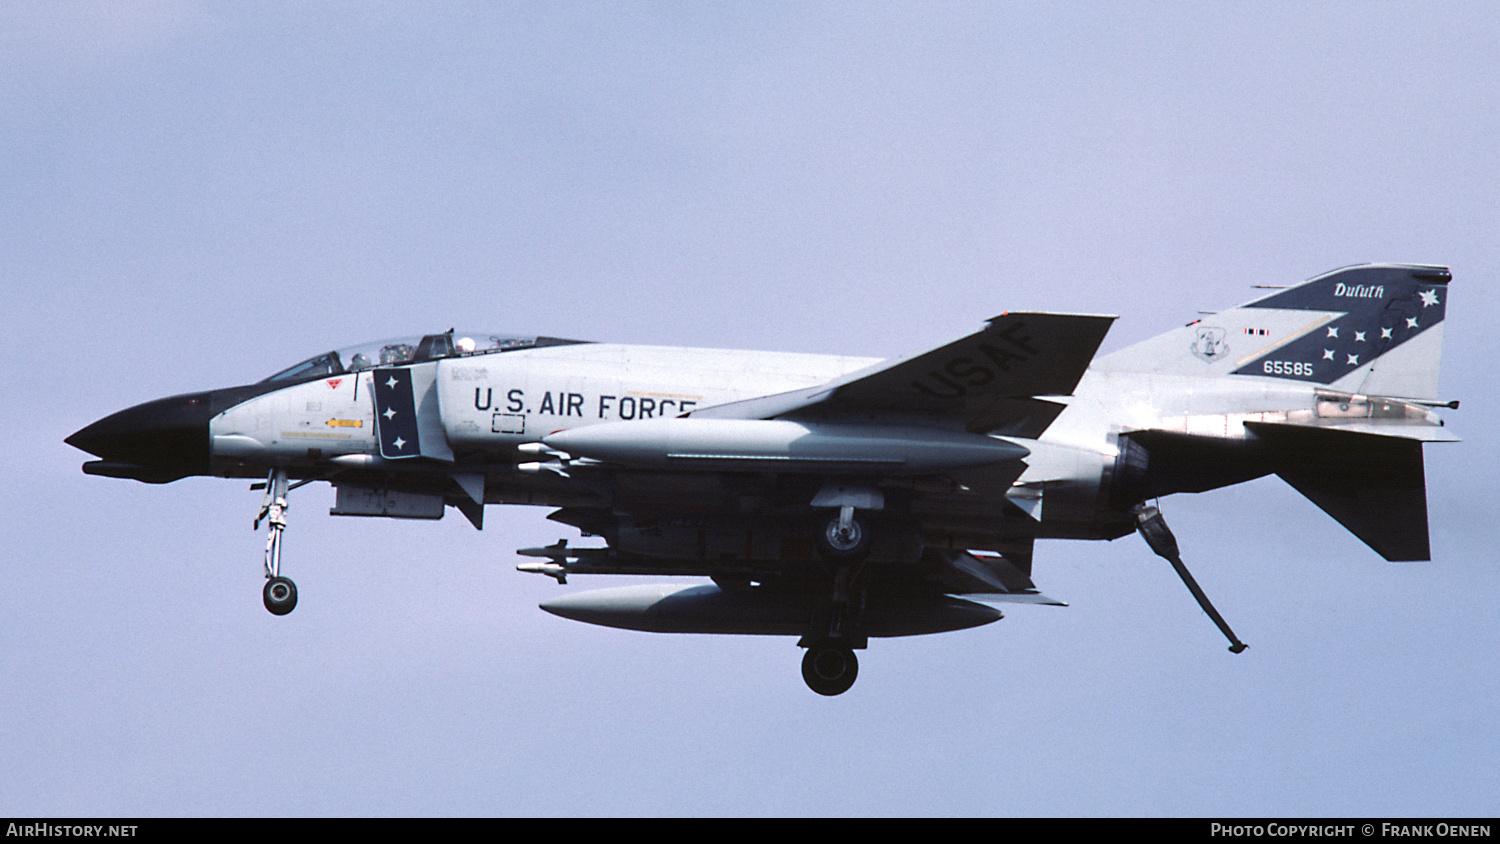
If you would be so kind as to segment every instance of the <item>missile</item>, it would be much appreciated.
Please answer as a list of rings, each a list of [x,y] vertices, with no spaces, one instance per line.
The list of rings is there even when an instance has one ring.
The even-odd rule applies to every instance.
[[[650,584],[587,591],[541,602],[540,608],[560,617],[608,627],[654,632],[800,636],[805,633],[816,605],[827,597],[760,586],[726,591],[714,585],[682,586],[671,584]],[[888,602],[873,593],[866,601],[861,623],[868,636],[887,637],[930,634],[979,626],[1001,619],[1004,615],[994,607],[945,595],[907,596]]]
[[[596,424],[563,430],[541,438],[545,446],[571,455],[642,468],[692,468],[734,471],[837,472],[852,474],[917,474],[1009,462],[1024,458],[1030,451],[1012,442],[980,434],[926,427],[793,421],[672,418]]]

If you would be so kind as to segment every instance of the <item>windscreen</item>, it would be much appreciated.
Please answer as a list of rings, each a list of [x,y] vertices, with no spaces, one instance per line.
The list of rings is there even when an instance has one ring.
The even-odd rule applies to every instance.
[[[304,380],[321,377],[335,376],[380,366],[389,366],[418,361],[486,354],[529,348],[573,344],[585,342],[560,338],[516,335],[493,332],[461,332],[451,329],[440,334],[373,341],[319,354],[269,376],[263,382]]]

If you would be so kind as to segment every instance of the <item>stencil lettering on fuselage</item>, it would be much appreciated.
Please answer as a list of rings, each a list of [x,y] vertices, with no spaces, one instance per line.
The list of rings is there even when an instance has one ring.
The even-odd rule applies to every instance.
[[[634,392],[622,395],[602,394],[592,396],[578,392],[545,390],[534,406],[523,389],[511,389],[505,392],[505,415],[526,415],[533,414],[578,419],[594,419],[602,421],[626,421],[677,416],[696,407],[703,397],[674,394]],[[493,406],[495,388],[475,388],[475,410],[489,411]],[[496,420],[503,414],[495,413]]]

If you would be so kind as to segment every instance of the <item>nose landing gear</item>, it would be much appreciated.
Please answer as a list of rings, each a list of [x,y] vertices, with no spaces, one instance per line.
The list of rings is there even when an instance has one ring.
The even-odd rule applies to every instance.
[[[287,615],[295,608],[297,601],[297,590],[292,580],[280,575],[281,539],[286,525],[287,495],[291,488],[285,469],[278,468],[271,471],[267,479],[261,508],[254,524],[257,530],[262,519],[268,520],[269,528],[264,560],[267,582],[263,590],[263,603],[268,611],[277,616]]]

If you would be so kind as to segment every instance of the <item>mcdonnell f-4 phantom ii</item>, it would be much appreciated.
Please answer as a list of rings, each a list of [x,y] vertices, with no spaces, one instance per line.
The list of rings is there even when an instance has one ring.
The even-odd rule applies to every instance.
[[[263,479],[260,520],[268,522],[263,602],[277,616],[293,610],[298,592],[280,566],[289,492],[323,480],[336,488],[334,515],[436,519],[451,505],[480,529],[487,503],[555,507],[550,517],[604,544],[526,548],[520,569],[566,581],[582,574],[697,576],[713,583],[631,586],[573,593],[541,604],[550,613],[590,623],[644,631],[801,636],[804,681],[823,696],[850,689],[869,638],[937,633],[991,623],[1005,602],[1053,604],[1031,581],[1036,539],[1113,539],[1137,531],[1174,569],[1237,654],[1245,648],[1193,579],[1155,502],[1171,493],[1200,492],[1276,473],[1388,561],[1429,560],[1422,443],[1454,440],[1438,417],[1437,378],[1450,271],[1438,266],[1364,265],[1333,271],[1096,359],[1112,316],[1002,313],[976,332],[930,351],[890,360],[798,354],[629,346],[537,336],[452,331],[326,351],[256,383],[150,401],[100,419],[65,441],[100,458],[83,464],[85,473],[162,484],[189,476]]]

